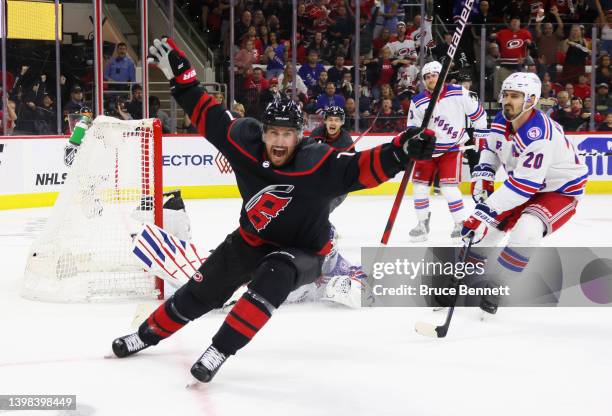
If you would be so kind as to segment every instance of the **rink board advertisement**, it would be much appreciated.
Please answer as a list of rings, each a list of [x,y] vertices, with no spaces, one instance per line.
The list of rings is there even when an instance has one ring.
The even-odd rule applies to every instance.
[[[0,138],[0,209],[20,208],[52,205],[67,176],[69,169],[64,159],[64,151],[67,140],[65,136],[35,137],[8,137]],[[182,188],[184,198],[206,198],[239,197],[232,167],[216,148],[199,136],[187,136],[165,136],[163,142],[163,153],[162,157],[164,189]],[[590,175],[586,193],[612,193],[612,159],[606,154],[612,154],[612,134],[586,133],[568,135],[584,158]],[[372,195],[395,194],[401,175],[397,175],[394,179],[376,188],[358,192]],[[362,138],[356,146],[356,150],[363,150],[391,140],[392,136],[373,135]],[[463,178],[469,178],[468,167],[463,165]],[[504,175],[502,171],[497,177],[497,181],[503,181]],[[468,189],[464,182],[464,192]]]

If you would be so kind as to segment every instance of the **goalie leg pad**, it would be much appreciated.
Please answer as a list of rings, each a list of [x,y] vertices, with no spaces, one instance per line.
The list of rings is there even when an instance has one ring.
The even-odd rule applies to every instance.
[[[205,259],[195,245],[182,240],[153,224],[145,223],[139,232],[133,236],[133,253],[138,260],[146,270],[160,277],[173,286],[179,289],[196,272]]]
[[[336,250],[335,256],[331,257],[331,259],[328,255],[325,259],[322,269],[323,275],[328,277],[340,275],[348,275],[351,264]]]
[[[169,233],[184,241],[189,242],[192,238],[190,218],[185,210],[174,210],[163,208],[163,221],[164,229]]]

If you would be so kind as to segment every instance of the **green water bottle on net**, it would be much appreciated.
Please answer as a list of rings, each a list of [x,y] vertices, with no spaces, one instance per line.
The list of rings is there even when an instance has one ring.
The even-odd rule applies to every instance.
[[[78,148],[81,144],[84,137],[88,129],[92,123],[92,111],[87,107],[82,107],[80,111],[80,118],[74,127],[68,142],[65,148],[64,161],[67,166],[71,166],[77,153]]]

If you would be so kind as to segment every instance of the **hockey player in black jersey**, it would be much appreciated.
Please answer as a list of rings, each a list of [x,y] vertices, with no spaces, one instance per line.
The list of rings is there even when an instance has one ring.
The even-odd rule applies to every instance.
[[[348,131],[343,128],[345,121],[345,110],[338,106],[332,106],[324,109],[324,121],[322,125],[316,128],[311,132],[310,139],[314,140],[318,142],[327,144],[337,150],[345,150],[352,146],[353,142],[352,138]]]
[[[324,110],[324,121],[322,125],[316,128],[311,132],[310,139],[318,143],[324,143],[338,151],[349,150],[353,144],[352,138],[348,131],[343,128],[345,121],[345,110],[338,106],[330,106]],[[330,206],[330,213],[343,202],[347,195],[345,194],[334,199]]]
[[[309,140],[319,143],[323,143],[328,145],[338,151],[342,151],[352,149],[353,141],[351,136],[347,130],[343,128],[345,121],[345,112],[343,108],[338,106],[329,106],[323,112],[324,122],[312,131]],[[322,269],[322,278],[314,284],[303,286],[301,291],[312,292],[312,287],[325,287],[331,278],[344,279],[351,284],[356,284],[354,279],[365,278],[365,274],[360,266],[354,266],[341,255],[336,244],[339,237],[335,227],[331,224],[330,233],[330,239],[332,242],[332,248],[330,253],[326,257]],[[330,213],[334,211],[346,198],[348,194],[344,194],[333,199],[330,204]],[[325,299],[336,301],[337,300],[325,293]],[[298,290],[291,296],[295,296]]]
[[[137,332],[113,340],[112,347],[116,357],[126,357],[153,345],[170,336],[191,321],[222,305],[242,285],[248,282],[248,290],[232,308],[207,349],[191,368],[191,374],[202,383],[210,381],[227,358],[245,346],[266,323],[292,290],[320,277],[323,258],[330,250],[329,206],[332,199],[347,192],[379,185],[405,168],[409,158],[430,159],[433,151],[434,139],[429,130],[411,129],[395,137],[392,142],[361,152],[340,155],[327,145],[301,142],[303,118],[301,111],[291,99],[272,102],[266,110],[261,123],[252,118],[234,119],[231,114],[200,86],[193,68],[171,39],[163,38],[150,47],[150,63],[155,63],[170,81],[173,96],[205,138],[211,142],[228,160],[234,171],[243,202],[238,229],[229,234],[186,284],[181,287],[142,323]]]

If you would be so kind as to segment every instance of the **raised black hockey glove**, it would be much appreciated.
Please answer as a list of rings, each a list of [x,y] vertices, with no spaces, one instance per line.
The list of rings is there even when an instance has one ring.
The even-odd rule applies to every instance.
[[[422,160],[426,160],[431,159],[435,146],[435,134],[433,130],[414,127],[410,127],[395,137],[392,142],[395,148],[395,155],[402,163],[407,163],[409,159]]]
[[[149,49],[148,63],[156,65],[164,74],[170,82],[173,92],[178,89],[184,89],[199,84],[195,70],[191,66],[183,51],[177,47],[173,39],[165,36],[160,39],[155,39]]]

